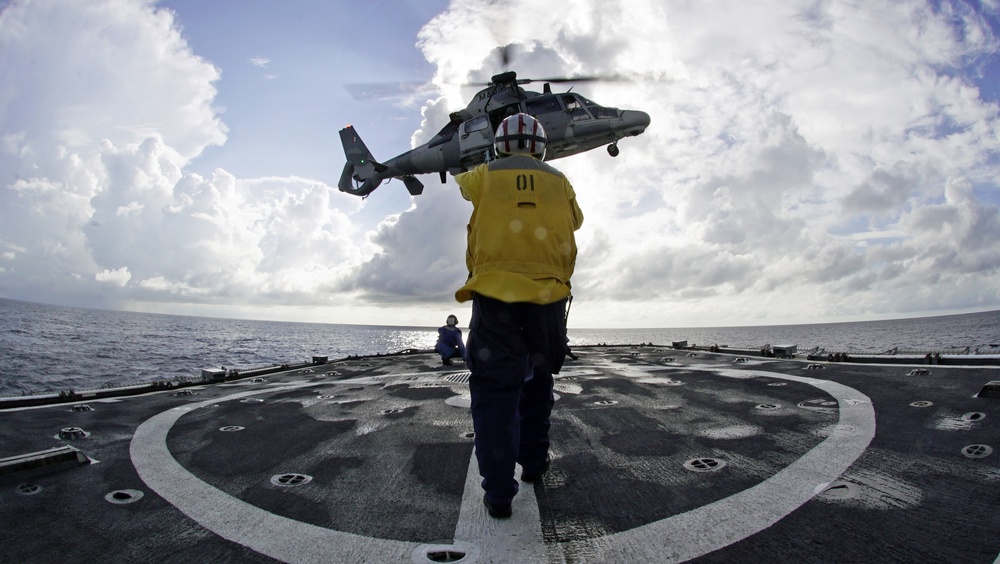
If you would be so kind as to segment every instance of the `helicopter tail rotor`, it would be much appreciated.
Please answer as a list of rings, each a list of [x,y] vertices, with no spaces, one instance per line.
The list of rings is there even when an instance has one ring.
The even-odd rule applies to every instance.
[[[342,191],[357,196],[366,196],[376,189],[384,179],[378,174],[389,169],[385,165],[378,163],[353,127],[349,125],[339,132],[347,160],[337,187]]]

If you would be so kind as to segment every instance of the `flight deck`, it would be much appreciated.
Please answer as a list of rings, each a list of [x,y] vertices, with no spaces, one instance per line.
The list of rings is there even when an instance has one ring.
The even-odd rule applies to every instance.
[[[861,364],[753,357],[645,345],[577,347],[556,380],[550,469],[537,484],[522,484],[510,519],[496,520],[486,515],[474,453],[467,369],[441,365],[440,356],[428,351],[337,360],[251,377],[144,393],[0,410],[0,498],[2,561],[319,562],[842,562],[997,562],[1000,551],[1000,398],[987,387],[998,379],[997,367]],[[42,463],[16,462],[30,454]]]

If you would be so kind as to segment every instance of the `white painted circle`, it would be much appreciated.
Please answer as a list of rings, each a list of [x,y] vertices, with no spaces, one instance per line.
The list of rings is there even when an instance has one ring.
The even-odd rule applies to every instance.
[[[674,516],[599,538],[575,541],[556,547],[566,553],[586,553],[596,561],[612,560],[682,562],[721,549],[768,528],[814,497],[819,485],[832,483],[860,457],[875,435],[875,415],[870,398],[856,390],[838,383],[769,372],[708,368],[720,376],[745,379],[749,374],[808,384],[827,392],[840,407],[838,423],[823,441],[787,467],[757,485],[723,499]],[[130,443],[130,457],[141,479],[160,496],[214,534],[281,561],[323,561],[329,558],[329,546],[336,546],[343,557],[375,561],[402,561],[414,559],[423,546],[416,543],[374,538],[336,531],[283,517],[244,502],[199,479],[180,464],[169,451],[166,441],[169,430],[186,411],[248,397],[262,391],[249,391],[190,405],[188,410],[169,409],[139,424]],[[317,384],[301,383],[274,388],[271,393],[281,392]],[[683,543],[662,543],[659,539],[690,539]],[[554,548],[546,545],[538,559],[546,559],[544,551]],[[481,488],[470,488],[480,497]],[[260,536],[261,527],[271,532]],[[717,527],[719,522],[727,522],[727,527]],[[493,553],[477,555],[489,559]]]

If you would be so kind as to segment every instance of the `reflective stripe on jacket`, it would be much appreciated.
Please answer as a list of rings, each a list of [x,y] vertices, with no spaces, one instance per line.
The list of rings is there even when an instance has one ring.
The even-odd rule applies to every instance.
[[[455,176],[464,198],[472,202],[474,208],[468,226],[467,264],[470,276],[466,284],[456,292],[456,299],[461,302],[471,299],[473,292],[506,302],[553,303],[570,295],[570,278],[573,274],[577,252],[574,233],[583,223],[583,214],[577,204],[572,186],[560,171],[528,155],[510,155]]]

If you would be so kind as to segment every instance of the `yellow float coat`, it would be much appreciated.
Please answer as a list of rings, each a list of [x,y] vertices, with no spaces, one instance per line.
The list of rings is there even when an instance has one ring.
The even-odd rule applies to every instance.
[[[582,226],[583,214],[577,204],[572,186],[561,172],[533,157],[524,155],[512,155],[479,166],[471,171],[455,175],[463,197],[471,202],[474,208],[468,226],[467,264],[470,275],[465,285],[456,292],[455,297],[460,302],[468,301],[474,292],[506,302],[526,302],[545,305],[570,296],[570,279],[574,271],[577,253],[574,232]]]

